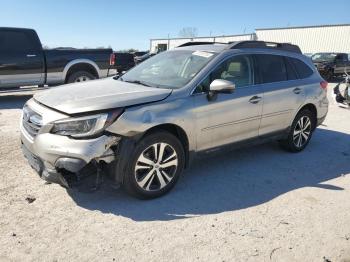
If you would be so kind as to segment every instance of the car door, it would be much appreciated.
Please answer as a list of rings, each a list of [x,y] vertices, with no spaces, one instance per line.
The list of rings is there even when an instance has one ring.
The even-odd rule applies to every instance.
[[[261,88],[254,85],[254,72],[253,61],[249,55],[237,55],[227,59],[212,71],[199,85],[195,91],[195,105],[197,146],[197,150],[204,150],[248,139],[257,137],[262,111],[263,93]],[[211,82],[216,79],[223,79],[235,83],[237,89],[232,93],[219,93],[212,99],[208,99],[207,93]]]
[[[31,30],[2,29],[0,32],[0,87],[16,87],[24,85],[36,85],[44,83],[44,61],[39,39],[34,39],[37,37],[35,32]]]
[[[295,112],[300,106],[304,100],[305,95],[302,87],[298,79],[296,70],[294,68],[292,62],[285,57],[279,55],[261,54],[254,55],[259,71],[259,81],[264,92],[264,99],[261,122],[259,132],[259,136],[262,136],[285,130],[290,124]]]

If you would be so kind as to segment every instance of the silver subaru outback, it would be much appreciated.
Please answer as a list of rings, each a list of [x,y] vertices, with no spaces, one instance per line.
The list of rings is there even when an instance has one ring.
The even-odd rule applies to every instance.
[[[269,43],[258,41],[243,41],[228,44],[193,42],[155,56],[145,61],[121,76],[88,82],[66,85],[38,93],[24,105],[21,126],[21,138],[23,152],[30,164],[43,179],[68,187],[83,179],[89,168],[107,173],[114,182],[122,185],[127,192],[139,198],[153,198],[163,195],[173,187],[183,171],[199,153],[207,153],[253,142],[259,142],[273,139],[278,140],[282,147],[292,152],[300,152],[307,146],[316,127],[322,123],[328,111],[328,102],[326,94],[327,84],[320,76],[310,59],[302,55],[299,47],[291,44]]]

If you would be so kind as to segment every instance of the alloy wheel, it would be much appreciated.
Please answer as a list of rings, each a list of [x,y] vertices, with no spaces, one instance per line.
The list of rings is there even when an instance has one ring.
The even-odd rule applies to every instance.
[[[293,136],[293,142],[296,147],[300,148],[304,146],[307,142],[310,136],[311,132],[311,121],[309,117],[308,116],[304,116],[300,118],[296,125],[294,129]]]
[[[172,146],[166,143],[162,142],[160,143],[156,143],[148,147],[141,153],[136,162],[135,169],[135,176],[138,186],[144,190],[149,191],[157,191],[162,189],[171,182],[175,175],[178,165],[178,157],[176,152]]]

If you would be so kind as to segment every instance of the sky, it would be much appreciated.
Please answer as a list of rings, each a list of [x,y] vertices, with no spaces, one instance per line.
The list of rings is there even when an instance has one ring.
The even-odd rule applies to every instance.
[[[180,30],[185,27],[193,27],[197,29],[199,36],[240,34],[253,32],[257,28],[262,28],[296,26],[350,23],[350,19],[347,13],[349,0],[334,0],[330,1],[302,0],[277,1],[269,0],[262,1],[256,0],[218,0],[214,1],[204,0],[199,1],[183,0],[166,1],[152,0],[143,1],[129,0],[120,1],[94,0],[0,0],[0,26],[32,28],[36,30],[43,44],[50,47],[69,46],[78,48],[87,47],[106,47],[110,46],[115,50],[120,50],[132,48],[148,51],[151,38],[158,38],[177,37]]]

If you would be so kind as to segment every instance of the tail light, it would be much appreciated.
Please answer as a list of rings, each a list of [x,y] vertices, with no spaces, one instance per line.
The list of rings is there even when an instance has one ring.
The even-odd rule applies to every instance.
[[[115,65],[116,57],[116,56],[114,53],[110,55],[110,64],[111,66]]]
[[[322,81],[320,82],[320,86],[323,90],[327,91],[328,82],[326,81]]]

